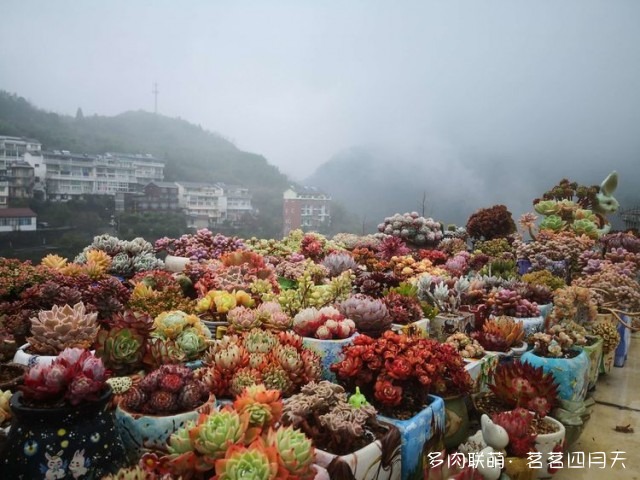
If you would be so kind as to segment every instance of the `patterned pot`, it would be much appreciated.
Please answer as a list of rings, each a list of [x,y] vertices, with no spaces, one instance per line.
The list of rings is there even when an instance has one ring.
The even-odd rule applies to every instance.
[[[457,395],[443,398],[445,405],[445,425],[444,444],[447,449],[455,448],[462,443],[468,438],[469,422],[469,416],[466,401],[466,396],[461,395]]]
[[[554,358],[540,357],[532,351],[528,351],[521,357],[521,361],[529,363],[537,367],[542,367],[544,371],[552,374],[556,382],[559,386],[559,397],[565,400],[580,401],[585,399],[587,393],[589,381],[589,356],[582,349],[577,356],[570,358]]]
[[[481,331],[485,322],[489,318],[490,310],[486,304],[479,304],[477,305],[462,305],[459,310],[462,312],[468,312],[474,314],[474,327],[476,331]]]
[[[401,480],[422,480],[425,474],[424,472],[429,463],[428,453],[433,452],[441,452],[443,448],[443,442],[445,427],[445,406],[442,398],[431,395],[429,397],[431,403],[426,408],[414,416],[406,420],[400,420],[384,416],[379,416],[380,420],[395,425],[400,431],[402,444],[401,449]]]
[[[537,435],[535,442],[535,450],[541,454],[542,454],[540,461],[542,465],[542,468],[536,469],[536,478],[544,479],[552,477],[555,472],[553,471],[549,471],[549,454],[553,452],[562,452],[563,444],[565,436],[565,428],[563,424],[554,418],[547,416],[545,418],[548,423],[553,423],[556,428],[556,431],[551,433]]]
[[[537,332],[542,332],[544,329],[544,325],[545,319],[542,315],[535,317],[529,317],[523,318],[511,317],[517,322],[523,324],[525,334],[525,338]]]
[[[79,478],[100,478],[109,473],[113,473],[126,464],[125,451],[114,424],[112,413],[106,409],[113,393],[109,388],[97,401],[84,403],[77,406],[67,406],[55,408],[34,408],[25,406],[22,402],[22,393],[18,392],[11,397],[10,404],[14,417],[7,440],[7,444],[0,457],[0,478],[17,480]]]
[[[177,430],[185,426],[188,421],[196,420],[201,413],[210,413],[215,406],[215,399],[212,395],[207,402],[196,409],[172,415],[149,415],[132,412],[118,404],[115,411],[115,422],[125,448],[132,462],[136,461],[145,453],[152,450],[165,451],[168,438]]]
[[[602,338],[598,336],[588,336],[587,338],[593,342],[589,345],[585,345],[581,347],[589,357],[590,364],[589,369],[589,384],[588,388],[591,389],[595,387],[599,374],[599,369],[602,361],[603,351],[603,346],[604,342]]]
[[[624,367],[626,362],[630,345],[631,335],[631,330],[620,323],[619,323],[617,327],[620,335],[620,342],[617,347],[615,351],[614,362],[614,367]],[[625,315],[621,315],[622,319],[625,323],[630,324],[630,319]]]
[[[448,337],[456,333],[461,332],[470,335],[474,328],[475,318],[473,313],[464,312],[460,312],[455,314],[438,314],[430,323],[431,337],[442,343],[444,343]]]
[[[430,334],[430,320],[427,318],[405,325],[392,323],[390,329],[398,333],[408,334],[417,334],[424,338],[428,338]]]
[[[343,360],[344,356],[342,352],[343,347],[352,344],[354,339],[359,333],[355,333],[346,339],[324,340],[307,337],[303,337],[303,346],[317,354],[320,358],[322,366],[322,380],[327,380],[335,383],[337,381],[336,376],[330,369],[331,365],[339,362]]]
[[[13,362],[19,364],[31,367],[37,364],[50,365],[56,357],[55,355],[40,355],[36,354],[28,353],[28,349],[31,345],[27,343],[18,348],[13,359]]]
[[[353,453],[339,456],[320,449],[316,449],[316,464],[327,470],[329,477],[333,479],[358,480],[399,480],[401,475],[401,440],[399,431],[394,425],[385,424],[388,428],[387,433],[381,438]]]

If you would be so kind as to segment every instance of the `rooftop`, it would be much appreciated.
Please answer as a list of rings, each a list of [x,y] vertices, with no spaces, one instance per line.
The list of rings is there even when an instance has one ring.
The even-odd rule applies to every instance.
[[[0,218],[6,218],[27,217],[37,217],[36,213],[29,208],[5,208],[0,210]]]

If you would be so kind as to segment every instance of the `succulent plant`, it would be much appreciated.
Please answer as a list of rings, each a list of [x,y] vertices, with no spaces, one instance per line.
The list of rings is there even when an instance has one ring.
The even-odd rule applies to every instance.
[[[445,342],[446,343],[454,347],[463,358],[479,358],[485,355],[485,351],[482,345],[476,340],[471,338],[462,332],[458,332],[448,337]]]
[[[373,337],[381,335],[384,331],[389,329],[392,322],[392,319],[385,304],[382,300],[372,298],[362,294],[355,294],[339,304],[338,308],[343,315],[354,322],[358,331]]]
[[[355,271],[357,268],[357,264],[349,252],[334,252],[329,254],[322,260],[322,264],[328,271],[330,277],[334,277],[345,271],[350,270]]]
[[[315,458],[315,451],[311,439],[307,437],[304,433],[291,427],[281,427],[276,430],[272,430],[267,437],[267,443],[275,446],[278,453],[278,459],[279,463],[290,475],[299,478],[311,478],[313,475],[312,465]]]
[[[245,439],[245,443],[251,442],[268,429],[275,426],[279,421],[282,415],[283,405],[280,391],[276,390],[269,390],[262,384],[258,384],[249,386],[243,390],[241,394],[237,396],[233,403],[234,409],[242,415],[247,415],[249,418],[248,427]]]
[[[415,211],[410,213],[398,214],[385,218],[384,223],[378,224],[378,230],[383,233],[397,237],[416,245],[421,246],[435,246],[443,238],[442,225],[431,218],[426,218],[421,216]]]
[[[61,307],[54,305],[51,310],[39,312],[38,316],[31,319],[31,330],[32,336],[27,338],[31,350],[35,353],[47,355],[56,355],[66,348],[73,347],[89,349],[96,340],[99,329],[99,325],[97,321],[97,313],[86,313],[84,305],[81,301],[72,307],[68,305]]]
[[[397,292],[391,291],[385,296],[383,300],[387,308],[388,313],[391,318],[393,323],[405,325],[415,322],[423,318],[423,310],[420,301],[414,296],[403,295]]]
[[[101,360],[88,351],[80,348],[67,348],[58,355],[49,366],[39,363],[31,367],[26,373],[23,385],[19,387],[23,395],[23,402],[31,406],[59,406],[66,401],[72,405],[77,405],[84,402],[97,400],[105,391],[109,374]]]
[[[604,321],[588,325],[588,331],[593,335],[599,336],[603,338],[603,353],[607,354],[616,349],[620,341],[620,335],[614,323]]]
[[[517,346],[524,338],[524,331],[523,324],[508,316],[501,316],[490,319],[484,323],[482,332],[475,332],[481,335],[472,335],[486,350],[495,351],[505,351],[513,346]],[[493,350],[498,347],[503,347],[497,350]]]
[[[230,447],[225,453],[224,458],[216,461],[215,464],[216,475],[211,479],[216,480],[241,480],[245,478],[249,478],[257,480],[278,480],[287,478],[288,474],[278,463],[278,453],[274,447],[266,447],[261,440],[258,440],[248,447],[237,445]]]
[[[511,456],[520,457],[527,457],[529,453],[535,451],[535,443],[536,435],[530,433],[530,427],[534,418],[532,414],[526,410],[521,408],[516,409],[508,412],[497,413],[491,416],[492,421],[506,430],[509,438],[509,443],[507,446],[507,454]]]
[[[492,308],[492,313],[497,316],[510,316],[518,318],[522,318],[535,317],[540,315],[540,311],[537,305],[525,299],[516,291],[504,288],[489,294],[487,305]]]
[[[355,332],[356,326],[354,321],[346,318],[335,307],[324,307],[318,310],[312,307],[300,311],[293,319],[293,329],[298,335],[327,340],[348,338]]]
[[[521,407],[533,411],[539,416],[544,417],[558,404],[558,386],[552,374],[544,372],[543,367],[535,367],[528,363],[518,361],[500,364],[495,370],[492,377],[492,381],[489,385],[490,390],[502,403],[511,408]]]
[[[11,409],[9,403],[10,399],[13,394],[9,389],[4,391],[0,390],[0,426],[6,425],[10,421],[12,417]]]
[[[108,368],[119,374],[127,374],[132,372],[141,366],[145,352],[146,344],[146,339],[145,335],[132,329],[124,327],[115,327],[109,330],[100,330],[97,341],[98,345],[96,353],[104,361]]]
[[[516,227],[511,214],[505,205],[496,205],[489,208],[480,209],[469,217],[466,226],[467,231],[470,237],[475,239],[488,240],[500,237],[505,237],[516,232]]]
[[[165,365],[147,374],[137,385],[130,388],[124,395],[121,401],[121,405],[132,412],[157,415],[168,415],[191,410],[203,404],[209,397],[209,392],[204,383],[196,378],[193,371],[183,365]]]

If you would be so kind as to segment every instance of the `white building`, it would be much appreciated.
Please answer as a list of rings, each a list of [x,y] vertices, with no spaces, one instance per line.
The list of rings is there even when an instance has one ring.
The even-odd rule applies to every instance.
[[[226,219],[227,209],[227,200],[223,189],[220,185],[203,183],[178,181],[179,206],[184,210],[187,217],[187,226],[191,228],[206,228],[213,227],[221,223]]]
[[[0,232],[29,231],[36,231],[36,222],[37,218],[35,213],[30,208],[5,208],[0,210]]]
[[[65,201],[76,196],[91,194],[114,196],[118,193],[133,193],[141,191],[144,186],[151,181],[162,181],[164,177],[164,162],[149,155],[118,154],[110,153],[103,155],[73,154],[68,151],[43,152],[45,170],[45,187],[47,199]]]
[[[39,155],[41,151],[41,144],[37,140],[21,137],[17,137],[0,135],[0,208],[7,208],[10,189],[10,180],[8,176],[8,166],[14,163],[18,163],[26,160],[26,155]]]
[[[223,190],[226,200],[226,220],[234,224],[241,224],[247,215],[252,215],[254,211],[252,204],[252,196],[249,189],[238,185],[228,185],[221,183],[217,183]]]

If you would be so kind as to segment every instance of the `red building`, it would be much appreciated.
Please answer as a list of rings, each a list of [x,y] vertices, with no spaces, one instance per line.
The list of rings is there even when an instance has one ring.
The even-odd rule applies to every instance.
[[[291,230],[300,229],[304,231],[316,231],[322,233],[328,231],[331,222],[330,209],[331,197],[323,192],[314,187],[292,187],[284,192],[283,197],[284,201],[283,210],[284,226],[283,235],[287,236]]]

